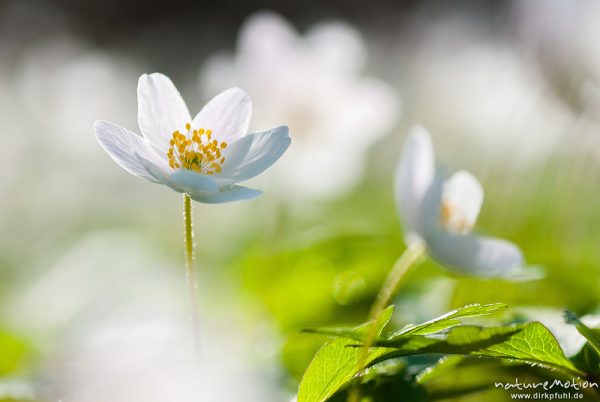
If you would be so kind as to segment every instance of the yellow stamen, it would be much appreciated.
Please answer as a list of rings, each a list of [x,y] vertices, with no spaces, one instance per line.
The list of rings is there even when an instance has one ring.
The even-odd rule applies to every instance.
[[[441,203],[440,219],[443,226],[457,233],[465,233],[470,230],[470,226],[466,219],[457,217],[457,212],[456,207],[449,203],[445,201]]]
[[[443,202],[441,206],[441,210],[440,217],[443,224],[448,224],[452,216],[453,210],[454,208],[449,203],[445,202]]]
[[[170,147],[167,153],[169,166],[174,169],[182,168],[204,174],[212,175],[222,171],[222,165],[226,159],[220,154],[227,146],[226,142],[219,143],[216,139],[211,140],[212,131],[201,128],[192,130],[191,123],[185,125],[187,131],[187,135],[182,134],[177,130],[173,132],[171,140],[169,141]]]

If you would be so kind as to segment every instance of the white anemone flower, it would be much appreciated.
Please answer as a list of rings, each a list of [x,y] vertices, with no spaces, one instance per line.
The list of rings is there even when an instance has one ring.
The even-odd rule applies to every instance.
[[[216,54],[207,61],[200,72],[200,87],[209,94],[239,82],[250,94],[258,109],[252,125],[257,128],[268,127],[283,121],[291,127],[294,143],[274,173],[276,188],[284,195],[307,199],[330,199],[343,193],[357,183],[363,172],[368,148],[391,131],[396,123],[401,109],[399,96],[390,85],[363,73],[368,60],[368,48],[361,34],[351,25],[337,21],[320,22],[312,26],[301,36],[291,24],[278,14],[264,11],[251,15],[241,28],[235,53]]]
[[[143,137],[113,123],[102,121],[94,122],[94,128],[98,141],[111,157],[123,168],[130,173],[156,183],[165,185],[178,192],[187,194],[194,200],[204,203],[220,203],[253,198],[260,195],[261,191],[237,185],[263,172],[280,158],[291,142],[286,125],[246,135],[251,115],[251,100],[245,92],[238,88],[231,88],[212,98],[192,120],[185,102],[169,77],[158,73],[141,75],[138,85],[138,123]]]
[[[521,250],[515,245],[503,239],[473,235],[471,231],[477,219],[484,197],[484,192],[478,180],[468,171],[458,171],[448,178],[436,170],[433,146],[428,132],[423,127],[417,126],[411,130],[398,165],[395,186],[397,206],[405,231],[407,244],[423,243],[432,258],[457,273],[482,277],[523,277],[522,269],[524,260]]]

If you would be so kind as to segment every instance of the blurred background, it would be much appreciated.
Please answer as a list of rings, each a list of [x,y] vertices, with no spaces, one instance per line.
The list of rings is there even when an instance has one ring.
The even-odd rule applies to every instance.
[[[431,131],[440,162],[449,171],[466,168],[478,177],[487,193],[476,230],[512,240],[521,246],[529,263],[546,267],[546,278],[529,282],[484,281],[454,276],[430,260],[417,269],[399,296],[395,325],[429,319],[449,309],[474,302],[502,302],[555,320],[565,306],[580,314],[596,313],[600,299],[600,68],[600,3],[593,1],[375,1],[366,8],[361,2],[146,1],[0,0],[0,167],[3,173],[0,184],[0,401],[188,401],[290,401],[305,368],[324,338],[300,333],[300,328],[362,322],[384,277],[405,246],[393,199],[393,173],[408,128],[419,122]],[[250,93],[254,103],[253,130],[286,123],[294,140],[288,153],[267,173],[250,184],[266,191],[254,201],[217,205],[194,204],[197,264],[201,297],[203,366],[198,377],[181,360],[187,339],[180,195],[125,173],[98,146],[91,127],[94,120],[109,120],[137,132],[136,88],[139,75],[157,70],[172,77],[194,114],[219,91],[236,84]]]

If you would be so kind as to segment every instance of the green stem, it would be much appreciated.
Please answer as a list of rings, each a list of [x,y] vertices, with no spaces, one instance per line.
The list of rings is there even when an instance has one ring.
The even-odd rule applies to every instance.
[[[184,214],[184,235],[185,239],[186,269],[186,280],[189,294],[190,312],[190,316],[193,336],[194,350],[197,357],[200,352],[199,322],[198,301],[198,292],[194,262],[194,253],[192,216],[191,199],[188,194],[183,194]]]
[[[368,353],[375,340],[378,335],[376,322],[383,311],[389,304],[397,293],[412,267],[415,267],[426,250],[424,244],[418,243],[414,243],[409,245],[405,251],[396,262],[383,284],[371,308],[368,319],[371,324],[365,336],[363,345],[357,361],[357,374],[365,369],[368,362]],[[350,389],[348,397],[348,402],[360,402],[360,390],[358,384]]]

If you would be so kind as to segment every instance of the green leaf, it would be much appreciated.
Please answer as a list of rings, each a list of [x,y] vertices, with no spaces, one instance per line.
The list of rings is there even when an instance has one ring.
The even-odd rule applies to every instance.
[[[465,325],[453,327],[443,336],[429,337],[421,335],[406,335],[400,338],[396,337],[390,340],[377,342],[377,345],[390,348],[395,348],[395,352],[389,353],[381,358],[381,360],[395,356],[428,353],[457,354],[511,360],[531,364],[539,365],[567,373],[578,375],[583,374],[568,360],[551,332],[538,321],[525,324],[505,326],[487,327],[469,326]]]
[[[481,351],[487,348],[506,341],[513,335],[521,331],[523,326],[484,327],[463,325],[452,328],[443,335],[428,336],[424,335],[406,335],[400,338],[395,337],[390,340],[377,342],[376,346],[396,348],[396,355],[405,355],[431,353],[454,354],[460,354],[465,355],[470,354],[476,351]]]
[[[498,303],[484,305],[476,304],[468,305],[445,314],[434,319],[418,325],[411,325],[407,326],[400,331],[391,336],[390,339],[400,338],[406,335],[420,335],[431,334],[439,332],[460,324],[462,319],[491,314],[499,310],[507,308],[506,304]],[[364,337],[363,326],[355,328],[343,327],[325,327],[304,329],[303,332],[320,334],[324,335],[349,338],[358,341],[362,341]]]
[[[483,305],[477,304],[471,304],[447,313],[434,319],[418,325],[414,325],[406,327],[391,337],[392,339],[401,337],[407,335],[422,335],[436,333],[460,324],[462,319],[467,318],[491,314],[499,310],[507,308],[506,304],[498,303],[497,303]]]
[[[407,372],[407,363],[405,359],[391,359],[368,368],[363,375],[361,373],[359,384],[361,398],[361,402],[396,401],[425,402],[430,401],[424,387],[414,382],[411,374]],[[328,402],[348,402],[350,387],[347,388],[335,394]]]
[[[457,367],[465,361],[465,358],[462,356],[444,356],[437,361],[434,365],[428,367],[419,373],[415,378],[415,382],[422,384],[440,378],[445,378],[454,372],[455,372]]]
[[[361,348],[356,347],[356,342],[351,339],[337,338],[325,344],[318,350],[303,376],[299,387],[298,402],[322,402],[328,399],[352,380],[357,373],[358,361],[362,352]],[[378,336],[390,319],[393,312],[393,306],[390,306],[383,312],[375,323],[367,323],[353,329],[348,330],[352,336],[362,336],[370,325],[376,325],[376,332]],[[386,348],[371,348],[368,353],[366,364],[369,364],[390,351]]]
[[[318,334],[322,335],[338,337],[346,338],[351,339],[357,341],[361,341],[364,339],[364,335],[361,330],[361,327],[349,328],[351,327],[320,327],[318,328],[307,328],[302,330],[301,332]]]
[[[512,335],[504,342],[489,347],[484,350],[476,351],[470,354],[481,356],[502,358],[506,358],[549,367],[561,370],[566,370],[572,373],[581,374],[566,357],[554,335],[543,325],[538,322],[532,322],[524,325],[522,330]]]
[[[366,363],[371,366],[393,358],[423,354],[439,354],[483,357],[509,363],[534,365],[556,370],[571,376],[580,376],[584,374],[567,359],[557,341],[549,330],[538,322],[502,326],[486,327],[471,325],[460,325],[460,319],[488,314],[507,307],[501,304],[469,305],[422,324],[409,327],[386,338],[379,335],[391,317],[392,311],[389,307],[376,323],[378,339],[369,351]],[[320,348],[303,377],[299,391],[298,402],[322,402],[327,400],[354,379],[357,373],[357,363],[362,349],[355,343],[362,340],[371,322],[355,328],[323,328],[310,331],[339,337]],[[469,393],[482,389],[483,384],[470,384],[460,392]]]
[[[505,394],[497,394],[496,382],[510,382],[517,378],[527,378],[531,382],[543,382],[547,380],[557,378],[556,373],[545,372],[520,362],[497,359],[484,359],[474,356],[466,356],[452,355],[443,357],[434,365],[430,366],[417,375],[416,382],[425,388],[430,401],[439,400],[446,400],[450,398],[458,398],[476,393],[478,394],[475,400],[504,400]]]
[[[591,346],[598,354],[600,357],[600,333],[596,330],[590,328],[583,323],[576,315],[569,311],[565,309],[564,315],[565,321],[570,324],[574,325],[580,334],[586,338]]]
[[[600,357],[598,354],[588,341],[577,354],[571,359],[576,367],[589,374],[597,376],[600,372]]]

